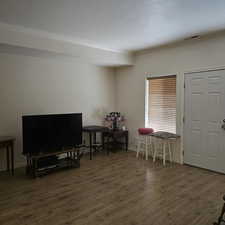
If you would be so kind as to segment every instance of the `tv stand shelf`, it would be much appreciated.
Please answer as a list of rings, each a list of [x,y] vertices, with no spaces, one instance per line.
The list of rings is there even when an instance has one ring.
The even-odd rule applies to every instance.
[[[80,158],[81,154],[80,153],[79,148],[72,148],[74,149],[69,149],[60,151],[44,153],[34,154],[31,155],[29,154],[26,155],[27,159],[27,164],[26,171],[27,175],[31,175],[35,178],[38,176],[46,174],[64,168],[76,168],[80,167]],[[63,158],[57,159],[57,162],[54,163],[47,166],[39,166],[39,160],[42,159],[53,156],[57,156],[61,155],[63,154],[66,156]]]

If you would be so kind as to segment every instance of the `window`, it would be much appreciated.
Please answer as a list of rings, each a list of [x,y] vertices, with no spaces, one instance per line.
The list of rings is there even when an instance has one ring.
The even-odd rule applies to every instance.
[[[169,132],[176,133],[176,76],[168,76],[166,77],[149,78],[147,84],[147,94],[146,103],[147,109],[146,113],[147,115],[146,126],[152,128],[156,131],[164,131]]]

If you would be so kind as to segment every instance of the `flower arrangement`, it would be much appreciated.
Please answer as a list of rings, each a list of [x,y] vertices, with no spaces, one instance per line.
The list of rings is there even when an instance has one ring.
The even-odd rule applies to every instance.
[[[104,119],[105,123],[105,127],[106,126],[114,130],[121,129],[124,124],[125,119],[124,116],[122,116],[120,112],[110,112],[112,113],[108,113],[105,117]]]

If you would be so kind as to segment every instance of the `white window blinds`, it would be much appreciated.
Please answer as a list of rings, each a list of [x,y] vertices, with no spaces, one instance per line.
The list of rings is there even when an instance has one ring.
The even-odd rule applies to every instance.
[[[150,78],[148,81],[148,120],[147,118],[148,123],[148,127],[152,128],[156,131],[164,131],[169,132],[176,133],[176,76],[167,76],[169,77],[154,78]]]

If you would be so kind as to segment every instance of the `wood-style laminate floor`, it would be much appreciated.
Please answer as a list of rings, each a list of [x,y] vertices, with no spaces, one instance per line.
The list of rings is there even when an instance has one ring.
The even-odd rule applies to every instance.
[[[225,192],[225,175],[219,174],[196,168],[174,164],[163,167],[160,161],[153,165],[151,160],[136,159],[133,152],[120,152],[110,154],[110,157],[103,154],[96,155],[91,162],[86,156],[81,161],[81,169],[76,169],[66,170],[36,179],[29,179],[24,174],[24,170],[17,170],[15,176],[11,177],[2,172],[0,175],[0,225],[110,225],[211,225],[219,215],[222,204],[222,197]]]

